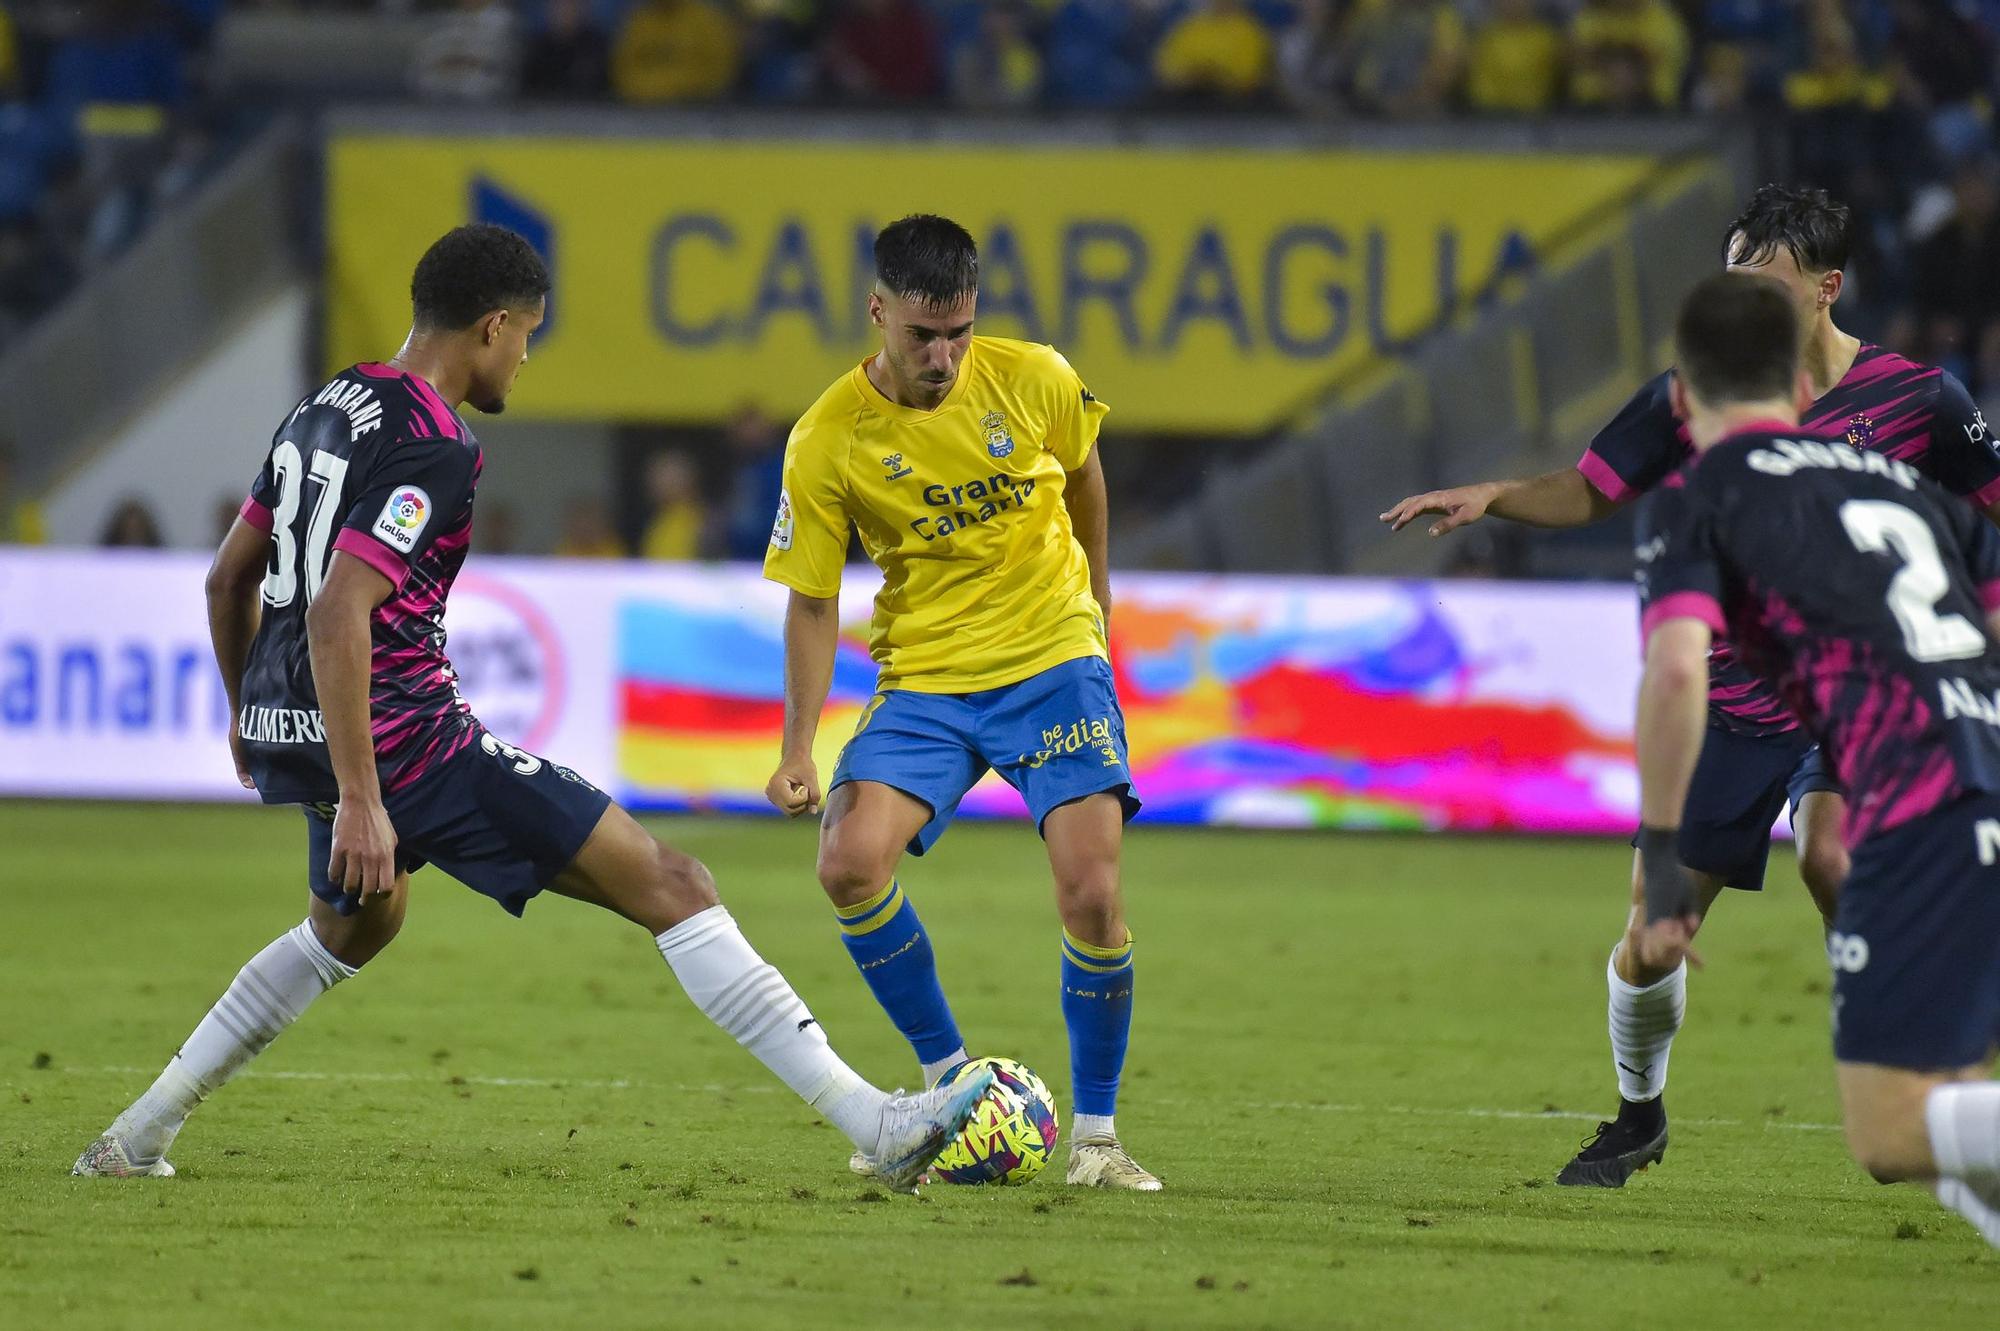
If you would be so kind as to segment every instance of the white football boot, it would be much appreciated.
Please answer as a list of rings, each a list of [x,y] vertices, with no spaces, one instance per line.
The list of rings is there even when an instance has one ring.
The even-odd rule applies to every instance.
[[[1072,1142],[1066,1177],[1068,1185],[1156,1193],[1164,1188],[1162,1181],[1138,1164],[1115,1139],[1100,1138]]]
[[[173,1177],[177,1171],[164,1157],[146,1162],[133,1161],[125,1146],[118,1138],[108,1134],[98,1139],[85,1149],[73,1166],[72,1175],[86,1177]]]
[[[916,1094],[894,1093],[884,1109],[875,1150],[871,1153],[856,1151],[849,1164],[854,1173],[877,1179],[893,1191],[914,1192],[939,1154],[964,1127],[995,1081],[990,1070],[982,1069],[977,1073],[945,1086]]]

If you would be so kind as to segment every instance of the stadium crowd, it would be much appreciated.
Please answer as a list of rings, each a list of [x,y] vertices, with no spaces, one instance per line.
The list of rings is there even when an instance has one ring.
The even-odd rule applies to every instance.
[[[1328,121],[1670,114],[1755,119],[1783,139],[1793,178],[1824,185],[1856,208],[1856,252],[1841,320],[1848,329],[1954,371],[1992,411],[2000,405],[2000,168],[1993,116],[2000,93],[2000,0],[990,0],[255,0],[240,8],[369,11],[422,23],[406,80],[413,99],[476,104],[553,101],[636,105],[734,104],[1012,112],[1253,113]],[[202,179],[250,110],[205,93],[205,52],[224,11],[222,0],[11,0],[0,11],[0,347],[137,234],[147,214]],[[626,530],[634,549],[727,551],[733,521]],[[748,506],[732,467],[713,466],[694,489],[720,509]],[[663,462],[646,477],[654,507],[672,510],[689,468]],[[591,523],[579,512],[575,544],[590,544]]]

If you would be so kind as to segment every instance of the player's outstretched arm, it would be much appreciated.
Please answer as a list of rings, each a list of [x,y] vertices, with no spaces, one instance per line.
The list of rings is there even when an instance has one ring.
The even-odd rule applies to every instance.
[[[1646,904],[1646,922],[1640,936],[1641,960],[1649,967],[1673,968],[1691,954],[1688,944],[1700,923],[1692,880],[1678,860],[1678,833],[1687,793],[1705,737],[1708,684],[1707,657],[1712,635],[1709,625],[1695,618],[1671,618],[1657,625],[1648,636],[1638,707],[1637,741],[1641,783],[1641,866]]]
[[[831,684],[838,642],[838,597],[819,598],[791,591],[785,619],[785,712],[781,762],[766,787],[767,800],[790,817],[819,812],[822,793],[812,752],[820,716]]]
[[[1107,631],[1112,608],[1108,552],[1108,494],[1099,450],[1093,445],[1082,466],[1067,474],[1064,497],[1075,536],[1084,551],[1089,568],[1092,591],[1102,611]]]
[[[249,649],[261,621],[260,586],[265,576],[270,550],[270,536],[240,517],[234,521],[219,548],[207,576],[205,590],[211,640],[229,704],[231,720],[229,742],[238,780],[245,789],[255,789],[244,758],[237,719],[241,714],[241,683]]]
[[[1428,535],[1440,536],[1490,515],[1536,527],[1567,528],[1588,525],[1611,515],[1618,507],[1573,466],[1530,478],[1480,483],[1416,495],[1403,500],[1378,516],[1397,532],[1422,515],[1437,514],[1441,519],[1428,527]]]
[[[365,901],[391,892],[396,878],[394,861],[395,835],[383,804],[373,744],[370,707],[371,623],[373,612],[395,590],[390,580],[361,559],[337,549],[306,618],[312,673],[339,794],[328,873],[329,880]]]

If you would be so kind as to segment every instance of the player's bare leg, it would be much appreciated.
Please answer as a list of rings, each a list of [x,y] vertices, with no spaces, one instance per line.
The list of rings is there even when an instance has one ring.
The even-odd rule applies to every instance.
[[[1843,839],[1846,808],[1843,796],[1830,791],[1813,791],[1802,796],[1793,819],[1800,876],[1810,894],[1827,930],[1833,927],[1840,889],[1850,870],[1850,858]]]
[[[1965,1217],[1990,1244],[2000,1248],[2000,1084],[1986,1079],[1986,1069],[1975,1067],[1937,1073],[1842,1061],[1837,1067],[1847,1139],[1854,1158],[1880,1183],[1910,1182],[1928,1186],[1943,1205]]]
[[[123,1113],[76,1161],[72,1173],[84,1176],[171,1176],[174,1172],[164,1155],[191,1113],[296,1020],[319,995],[352,975],[389,945],[400,931],[407,910],[408,876],[400,873],[388,891],[366,896],[350,914],[343,915],[314,895],[307,920],[278,938],[250,960],[148,1090]]]
[[[1045,817],[1043,827],[1064,933],[1062,949],[1062,1009],[1070,1037],[1073,1105],[1068,1182],[1074,1185],[1157,1192],[1162,1182],[1135,1162],[1119,1143],[1113,1115],[1126,1052],[1133,1004],[1133,947],[1124,916],[1119,872],[1125,811],[1115,793],[1100,792],[1058,807]]]
[[[1644,892],[1639,861],[1635,854],[1632,881],[1632,902],[1625,935],[1612,955],[1606,980],[1610,991],[1609,1024],[1621,1104],[1615,1120],[1603,1122],[1559,1174],[1556,1182],[1565,1186],[1622,1187],[1632,1174],[1662,1160],[1669,1140],[1664,1098],[1670,1048],[1685,1015],[1686,964],[1665,972],[1641,962],[1635,937],[1644,919]],[[1725,885],[1717,876],[1695,873],[1698,910],[1703,919]]]
[[[881,1092],[854,1073],[832,1050],[822,1029],[784,978],[752,949],[719,899],[710,872],[695,858],[655,840],[623,810],[612,805],[571,864],[550,886],[555,892],[605,908],[646,928],[687,994],[699,1009],[880,1164],[878,1173],[891,1187],[910,1188],[964,1123],[991,1083],[990,1072],[947,1088],[911,1096]]]

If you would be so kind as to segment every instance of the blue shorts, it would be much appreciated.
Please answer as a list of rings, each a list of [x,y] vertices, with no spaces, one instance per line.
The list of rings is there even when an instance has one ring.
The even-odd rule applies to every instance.
[[[527,904],[573,861],[611,803],[610,798],[575,772],[502,743],[482,730],[478,740],[406,789],[385,796],[385,806],[398,839],[397,864],[404,873],[432,864],[519,917]],[[360,901],[327,880],[332,836],[332,807],[306,806],[309,831],[309,882],[312,893],[344,916],[358,910]]]
[[[855,733],[843,750],[828,789],[853,781],[873,781],[898,789],[927,805],[932,816],[908,846],[911,853],[922,856],[946,830],[964,796],[990,767],[1021,793],[1039,830],[1053,809],[1098,792],[1117,792],[1127,821],[1142,807],[1133,792],[1123,719],[1108,661],[1090,656],[1064,663],[1013,684],[968,694],[933,694],[894,689],[878,693],[865,710]]]
[[[1977,793],[1962,797],[1932,813],[1868,839],[1853,851],[1851,874],[1843,886],[1828,953],[1833,972],[1834,1051],[1839,1060],[1921,1070],[1956,1069],[1987,1062],[2000,1035],[2000,865],[1981,861],[1982,823],[1989,850],[2000,841],[2000,795]]]
[[[1719,878],[1729,887],[1752,891],[1762,890],[1772,827],[1787,805],[1816,790],[1840,791],[1818,759],[1819,750],[1802,731],[1764,736],[1744,735],[1709,726],[1688,792],[1679,837],[1680,859],[1688,868]]]

